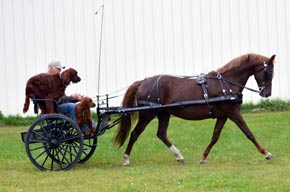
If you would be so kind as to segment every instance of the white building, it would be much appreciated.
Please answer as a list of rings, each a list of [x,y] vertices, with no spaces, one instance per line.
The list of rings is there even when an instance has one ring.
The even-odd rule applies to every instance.
[[[288,85],[290,78],[290,64],[287,59],[290,53],[290,0],[157,0],[15,0],[0,0],[0,61],[1,65],[0,76],[1,95],[0,110],[4,115],[22,114],[25,92],[26,81],[32,76],[41,72],[46,72],[48,63],[54,59],[60,60],[65,66],[76,68],[82,78],[81,83],[68,87],[67,94],[78,92],[93,97],[99,94],[111,93],[127,87],[134,81],[157,74],[190,75],[198,74],[219,68],[230,60],[243,54],[250,52],[259,53],[266,56],[277,55],[276,59],[275,76],[273,81],[272,98],[290,99],[290,89]],[[245,90],[244,95],[244,102],[261,100],[259,95]],[[99,56],[102,13],[104,13],[100,71],[99,77]],[[257,88],[255,81],[251,79],[246,86]],[[104,4],[104,12],[94,13]],[[34,113],[31,106],[28,115]],[[113,104],[119,105],[121,98]]]

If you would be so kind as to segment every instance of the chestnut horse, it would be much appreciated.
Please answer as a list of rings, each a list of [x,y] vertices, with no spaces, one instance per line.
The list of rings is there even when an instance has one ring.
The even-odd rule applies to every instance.
[[[259,88],[258,93],[263,97],[269,97],[271,93],[275,54],[270,58],[257,54],[250,53],[239,57],[232,60],[222,67],[216,70],[200,76],[188,77],[177,77],[166,75],[155,76],[133,83],[127,90],[122,102],[122,107],[127,108],[148,105],[153,105],[157,104],[161,106],[179,102],[199,100],[205,100],[204,104],[191,105],[180,107],[155,109],[151,110],[138,111],[138,121],[134,130],[131,132],[130,139],[124,154],[124,166],[129,164],[129,157],[134,144],[142,132],[143,132],[150,121],[157,117],[159,122],[158,127],[157,136],[177,157],[178,162],[184,163],[184,158],[178,149],[171,143],[167,137],[167,129],[171,115],[188,120],[200,120],[215,117],[216,121],[213,134],[211,141],[203,153],[202,159],[199,163],[206,163],[209,152],[217,141],[224,126],[228,118],[233,121],[264,156],[268,160],[272,158],[272,154],[259,144],[245,122],[240,112],[240,106],[242,102],[210,102],[209,98],[213,98],[230,95],[241,94],[244,88],[256,91],[245,86],[245,85],[250,76],[254,75]],[[122,115],[120,125],[114,142],[121,147],[124,143],[129,134],[131,125],[132,113]]]

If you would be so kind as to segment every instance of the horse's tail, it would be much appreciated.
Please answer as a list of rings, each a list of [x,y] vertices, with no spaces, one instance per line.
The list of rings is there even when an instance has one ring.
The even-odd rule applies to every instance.
[[[26,113],[28,111],[30,102],[29,97],[30,96],[26,96],[24,105],[23,109],[23,113]]]
[[[123,145],[125,141],[129,134],[131,128],[132,118],[134,114],[135,113],[125,113],[127,114],[123,114],[120,120],[119,128],[117,134],[115,138],[115,144],[116,144],[120,147]],[[133,107],[135,103],[135,95],[138,88],[142,81],[137,81],[131,85],[127,90],[123,99],[122,103],[122,107],[126,108],[131,107]]]

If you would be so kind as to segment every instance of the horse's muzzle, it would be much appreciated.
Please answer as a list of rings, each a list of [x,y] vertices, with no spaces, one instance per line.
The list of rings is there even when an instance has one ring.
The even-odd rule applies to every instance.
[[[267,93],[266,94],[263,90],[262,93],[261,91],[259,95],[266,98],[271,96],[271,92]]]

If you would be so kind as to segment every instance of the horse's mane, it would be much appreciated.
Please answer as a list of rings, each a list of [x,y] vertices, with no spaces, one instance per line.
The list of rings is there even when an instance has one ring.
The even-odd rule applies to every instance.
[[[238,67],[239,67],[245,63],[259,63],[260,60],[266,60],[266,57],[254,53],[250,53],[238,57],[234,59],[233,59],[226,64],[222,67],[218,69],[217,70],[218,73],[222,73],[221,74],[234,69]]]

